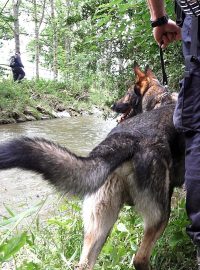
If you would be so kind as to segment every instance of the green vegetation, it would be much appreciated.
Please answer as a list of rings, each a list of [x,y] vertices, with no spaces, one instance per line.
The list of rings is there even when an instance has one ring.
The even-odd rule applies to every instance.
[[[0,123],[19,122],[24,120],[30,120],[30,116],[36,119],[40,119],[44,117],[48,118],[52,118],[56,115],[52,112],[63,111],[65,110],[72,114],[76,113],[80,113],[84,110],[89,112],[94,106],[96,106],[102,109],[106,107],[106,104],[111,104],[115,97],[113,91],[115,83],[110,81],[104,82],[104,79],[97,81],[96,78],[90,78],[88,82],[79,81],[72,84],[65,82],[59,82],[47,80],[35,80],[29,81],[25,80],[21,83],[14,83],[10,80],[4,80],[0,82]]]
[[[0,235],[0,261],[2,265],[10,264],[13,268],[9,269],[26,270],[54,270],[73,269],[79,258],[82,242],[82,232],[83,230],[81,216],[81,203],[78,201],[66,201],[59,209],[57,215],[46,220],[47,221],[40,222],[39,212],[43,204],[36,206],[17,215],[7,208],[8,214],[0,224],[1,228]],[[175,202],[173,206],[170,222],[163,236],[158,242],[151,258],[153,269],[187,270],[191,270],[195,269],[195,252],[192,244],[185,232],[185,227],[188,222],[186,217],[184,199],[180,199]],[[142,220],[133,211],[131,207],[125,206],[122,211],[119,218],[100,255],[94,270],[120,269],[125,270],[132,269],[130,262],[133,254],[135,253],[142,236]],[[27,225],[19,226],[21,221],[26,217],[32,215]]]
[[[152,36],[152,31],[149,20],[149,12],[145,0],[100,0],[96,1],[92,0],[86,0],[80,1],[74,0],[24,1],[18,1],[19,14],[21,22],[28,15],[28,21],[31,21],[35,33],[30,32],[30,28],[24,24],[20,28],[20,34],[28,34],[30,39],[26,51],[29,56],[29,60],[35,64],[36,78],[40,78],[40,69],[45,68],[52,71],[56,81],[61,79],[67,83],[68,89],[72,91],[76,90],[81,96],[83,89],[83,84],[86,84],[86,89],[94,83],[101,84],[104,79],[109,82],[114,82],[113,87],[115,94],[120,95],[124,89],[124,83],[132,77],[132,66],[135,59],[143,68],[148,64],[160,78],[162,78],[159,54],[159,49]],[[181,44],[178,42],[167,48],[164,56],[168,75],[170,89],[177,90],[179,80],[182,75],[183,61],[181,53]],[[9,29],[7,36],[0,32],[0,40],[9,40],[12,36],[11,30],[13,21],[12,12],[12,5],[11,2],[5,7],[3,14],[0,14],[0,25],[2,29],[6,25]],[[174,19],[174,3],[170,0],[166,0],[167,10],[170,17]],[[80,87],[73,88],[74,82],[82,82]],[[47,10],[52,12],[43,12]],[[43,27],[40,28],[42,22]]]

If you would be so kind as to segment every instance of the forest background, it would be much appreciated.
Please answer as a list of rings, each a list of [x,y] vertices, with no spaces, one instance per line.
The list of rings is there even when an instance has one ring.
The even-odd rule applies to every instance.
[[[10,119],[18,120],[23,112],[32,110],[34,117],[40,119],[41,106],[44,110],[68,108],[79,110],[86,110],[94,106],[102,108],[110,105],[127,90],[127,82],[134,79],[132,71],[133,62],[137,61],[143,69],[148,63],[160,80],[162,80],[159,49],[152,36],[149,14],[145,0],[17,0],[0,0],[0,41],[1,59],[8,61],[10,56],[16,51],[21,51],[27,77],[21,84],[17,84],[12,81],[10,68],[0,61],[0,117],[2,124]],[[40,222],[39,213],[42,204],[27,210],[23,213],[16,213],[5,205],[8,216],[3,216],[0,222],[0,261],[2,269],[31,270],[72,269],[79,257],[82,239],[82,226],[79,201],[68,202],[60,207],[58,216],[48,219],[46,223]],[[164,235],[156,246],[151,259],[154,269],[189,270],[196,269],[194,248],[185,232],[185,227],[188,222],[185,213],[185,204],[182,192],[177,191],[173,199],[173,208],[170,223]],[[110,269],[119,270],[133,269],[130,263],[132,255],[136,250],[142,235],[142,221],[129,207],[125,207],[122,212],[96,264],[95,269]],[[169,81],[169,91],[177,91],[179,86],[178,81],[182,77],[183,63],[180,41],[172,45],[164,51],[164,58]],[[167,0],[166,4],[169,17],[174,18],[174,2]],[[24,228],[18,225],[25,217],[34,215],[31,222]]]
[[[73,109],[87,109],[95,105],[99,107],[110,105],[127,90],[127,81],[133,81],[132,65],[136,60],[143,69],[147,64],[153,69],[158,78],[162,80],[161,68],[158,47],[152,36],[152,31],[149,20],[149,14],[145,0],[97,0],[35,0],[27,1],[19,0],[1,1],[0,20],[0,49],[2,53],[2,59],[9,61],[9,57],[16,51],[21,51],[22,62],[24,62],[27,81],[20,87],[15,85],[13,90],[12,84],[5,80],[5,73],[10,78],[10,69],[4,65],[0,65],[1,82],[4,78],[3,85],[0,81],[1,94],[0,99],[1,119],[5,119],[5,115],[12,115],[13,107],[16,115],[36,107],[35,102],[31,97],[35,95],[45,109],[49,112],[49,107],[73,107]],[[177,91],[179,79],[182,75],[182,56],[179,41],[168,48],[164,54],[165,61],[169,82],[170,91]],[[174,2],[166,0],[168,15],[174,18]],[[7,45],[11,43],[10,50]],[[33,113],[36,118],[40,116]]]

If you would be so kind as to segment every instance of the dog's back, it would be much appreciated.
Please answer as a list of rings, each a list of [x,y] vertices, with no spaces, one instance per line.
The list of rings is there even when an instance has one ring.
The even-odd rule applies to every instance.
[[[117,133],[126,133],[131,134],[136,137],[139,142],[139,152],[144,151],[147,153],[149,148],[151,148],[151,151],[159,151],[160,156],[164,155],[168,152],[170,158],[175,167],[174,168],[175,177],[173,177],[173,182],[170,184],[173,186],[180,186],[183,184],[184,160],[184,140],[183,135],[176,130],[173,124],[173,114],[175,106],[174,104],[169,104],[148,112],[144,113],[138,115],[123,121],[112,130],[108,136]],[[133,155],[134,163],[138,162],[137,159],[137,155]],[[142,163],[144,161],[138,161]],[[159,146],[161,148],[158,150]]]

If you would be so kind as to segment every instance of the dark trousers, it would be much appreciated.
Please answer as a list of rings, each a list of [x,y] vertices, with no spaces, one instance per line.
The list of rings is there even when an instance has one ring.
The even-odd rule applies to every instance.
[[[25,77],[25,73],[23,69],[20,67],[14,67],[13,69],[12,67],[13,76],[13,80],[16,81],[20,81]]]
[[[200,63],[192,63],[189,68],[189,75],[186,76],[182,82],[182,85],[174,115],[174,125],[185,133],[186,150],[185,155],[185,168],[186,204],[186,208],[188,216],[191,221],[191,225],[187,229],[188,234],[196,245],[200,246]],[[182,30],[182,35],[183,53],[185,58],[190,55],[192,26],[191,25],[191,17],[187,16],[184,22]],[[197,50],[200,56],[200,43],[198,43]]]
[[[198,132],[193,133],[193,132],[185,133],[186,148],[185,165],[185,173],[186,198],[186,208],[188,216],[191,221],[191,225],[186,229],[188,234],[196,245],[200,246],[200,133]]]

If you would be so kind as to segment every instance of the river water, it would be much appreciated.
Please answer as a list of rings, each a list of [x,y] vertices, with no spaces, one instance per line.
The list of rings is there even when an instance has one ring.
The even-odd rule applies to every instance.
[[[66,147],[77,154],[82,155],[87,155],[91,149],[104,139],[109,132],[116,124],[115,120],[112,119],[104,120],[100,117],[90,116],[84,116],[82,117],[76,117],[42,121],[27,122],[19,124],[3,125],[0,126],[0,142],[21,136],[38,137],[43,137],[58,143]],[[33,173],[16,169],[11,169],[13,170],[0,171],[0,217],[8,214],[6,207],[18,212],[37,204],[42,200],[47,198],[52,203],[48,203],[44,209],[45,212],[48,205],[54,203],[58,200],[55,190],[42,180],[40,176]]]

